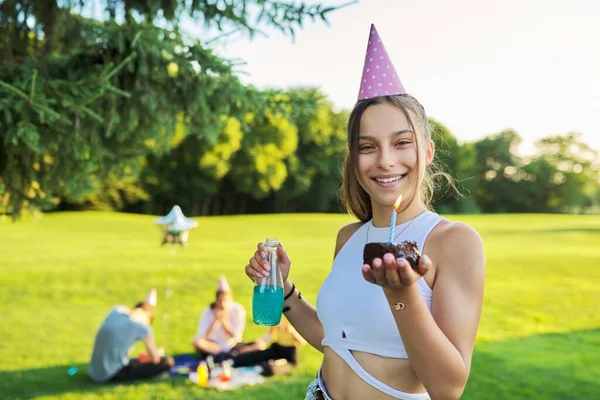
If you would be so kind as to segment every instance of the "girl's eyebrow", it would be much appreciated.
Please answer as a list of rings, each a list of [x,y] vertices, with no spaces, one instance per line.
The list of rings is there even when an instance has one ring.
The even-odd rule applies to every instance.
[[[393,136],[398,136],[404,134],[409,133],[413,134],[414,132],[412,130],[408,129],[406,129],[397,131],[391,133],[390,136],[395,137]],[[364,136],[359,136],[359,140],[367,140],[376,141],[376,138],[372,136],[366,135]]]

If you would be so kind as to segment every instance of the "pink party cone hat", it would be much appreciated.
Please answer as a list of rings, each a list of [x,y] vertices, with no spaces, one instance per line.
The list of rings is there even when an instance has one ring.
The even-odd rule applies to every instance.
[[[220,291],[227,292],[231,292],[231,289],[225,276],[221,274],[218,287],[219,292]]]
[[[157,290],[153,288],[148,295],[145,300],[145,304],[146,303],[154,307],[158,306],[157,305]]]
[[[380,96],[406,94],[406,92],[392,63],[374,24],[371,26],[363,70],[358,97],[358,101],[372,98]]]

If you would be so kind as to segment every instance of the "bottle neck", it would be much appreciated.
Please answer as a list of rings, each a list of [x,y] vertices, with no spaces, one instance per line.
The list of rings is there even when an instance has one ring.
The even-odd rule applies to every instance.
[[[273,238],[267,238],[265,241],[265,246],[271,248],[275,248],[278,246],[279,242],[277,239]]]
[[[275,247],[267,246],[266,251],[266,256],[265,258],[267,263],[270,267],[270,271],[268,276],[264,277],[257,283],[261,286],[267,285],[272,287],[277,286],[283,287],[283,282],[281,272],[278,265],[278,261],[277,248]]]

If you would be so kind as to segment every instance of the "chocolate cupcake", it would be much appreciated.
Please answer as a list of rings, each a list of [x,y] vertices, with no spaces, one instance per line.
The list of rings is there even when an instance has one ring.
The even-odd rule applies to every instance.
[[[420,256],[417,244],[413,241],[404,241],[397,244],[390,244],[386,242],[379,242],[367,243],[364,248],[363,257],[364,264],[372,265],[372,263],[375,258],[379,258],[383,260],[383,256],[387,253],[390,253],[394,255],[396,259],[401,257],[407,260],[413,269],[416,270]]]

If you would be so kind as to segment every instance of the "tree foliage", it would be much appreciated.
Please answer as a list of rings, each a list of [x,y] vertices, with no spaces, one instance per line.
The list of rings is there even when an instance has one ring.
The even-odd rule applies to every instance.
[[[345,148],[345,138],[343,126],[346,112],[336,113],[321,92],[315,89],[292,89],[285,91],[266,91],[262,102],[251,108],[240,120],[230,117],[223,117],[227,121],[215,141],[191,134],[171,152],[162,156],[152,156],[142,175],[143,188],[150,194],[151,200],[142,205],[143,211],[162,212],[163,204],[178,203],[194,214],[208,214],[271,211],[276,212],[310,210],[317,206],[315,202],[322,204],[322,211],[338,211],[331,204],[337,204],[337,190],[341,180],[336,166]],[[328,190],[319,190],[319,184]]]
[[[246,114],[245,107],[261,102],[254,97],[255,91],[240,84],[231,62],[216,56],[207,43],[187,37],[180,32],[178,22],[183,13],[196,18],[208,29],[235,29],[254,36],[263,26],[273,26],[292,36],[306,18],[323,20],[335,8],[294,2],[262,0],[229,1],[175,0],[106,0],[102,19],[85,18],[85,2],[80,0],[7,0],[0,5],[0,129],[2,136],[0,143],[1,201],[8,213],[18,215],[24,206],[33,205],[48,209],[62,199],[72,202],[79,202],[96,195],[111,178],[129,180],[139,174],[140,157],[164,154],[171,150],[178,118],[184,118],[186,130],[213,141],[226,123],[223,117],[239,118]]]
[[[325,20],[330,12],[347,4],[334,7],[290,1],[257,0],[97,0],[102,9],[98,16],[84,0],[4,0],[0,5],[0,214],[20,215],[24,208],[57,209],[86,208],[161,213],[178,202],[189,215],[256,212],[335,212],[340,210],[337,194],[341,183],[340,171],[346,147],[345,128],[348,112],[336,109],[317,88],[258,89],[240,84],[237,74],[238,65],[215,54],[210,43],[233,33],[253,37],[269,26],[293,37],[306,20]],[[553,135],[538,141],[535,157],[521,158],[515,150],[522,138],[511,129],[468,143],[461,143],[441,122],[431,119],[430,123],[441,169],[455,177],[463,197],[454,196],[449,186],[439,186],[434,205],[439,212],[581,212],[600,209],[599,154],[584,143],[580,134]],[[202,24],[211,37],[192,38],[180,31],[179,23],[184,16]]]
[[[433,206],[441,212],[478,212],[479,210],[472,195],[477,186],[474,174],[474,167],[476,160],[475,148],[470,144],[460,145],[450,130],[432,117],[429,121],[432,139],[435,144],[435,158],[439,169],[448,174],[454,179],[454,186],[450,185],[445,179],[438,179]]]

